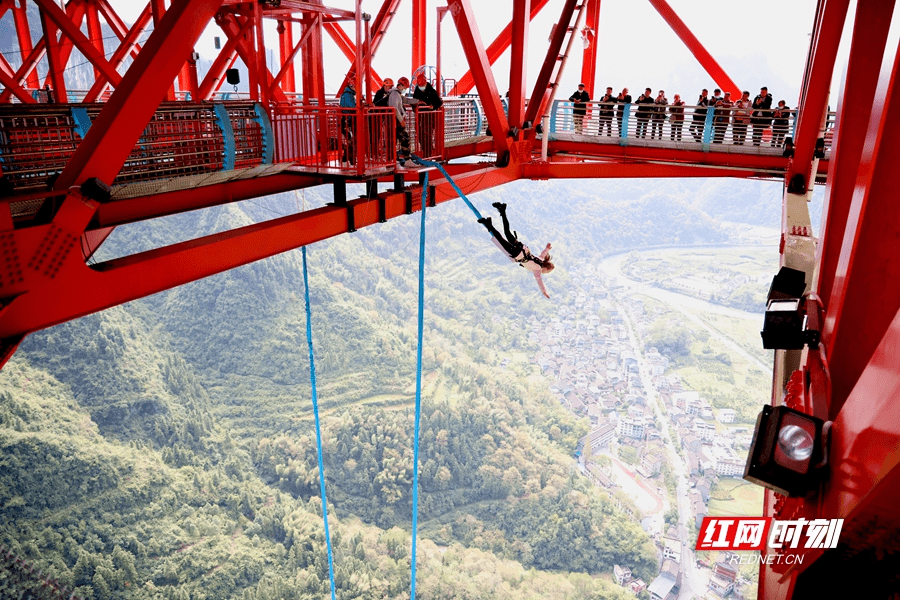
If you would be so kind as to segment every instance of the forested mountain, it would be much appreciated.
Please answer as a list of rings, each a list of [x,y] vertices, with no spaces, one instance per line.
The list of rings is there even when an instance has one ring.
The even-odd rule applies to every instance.
[[[0,377],[0,542],[85,598],[322,598],[328,586],[306,348],[301,257],[297,250],[29,336]],[[541,297],[530,275],[499,253],[461,201],[427,210],[426,288],[418,594],[424,598],[625,598],[625,592],[608,582],[613,563],[626,564],[648,581],[656,572],[656,552],[638,524],[572,471],[575,442],[588,428],[551,400],[546,383],[526,360],[535,350],[527,340],[529,318],[561,309],[567,291],[582,285],[567,274],[567,267],[630,246],[724,242],[728,234],[718,222],[722,188],[699,182],[518,182],[472,198],[487,215],[492,201],[507,201],[514,229],[535,249],[552,240],[558,269],[546,278],[552,301]],[[309,247],[310,290],[328,494],[339,598],[408,598],[419,215],[413,215]],[[257,200],[120,228],[103,248],[99,260],[255,222],[295,210],[299,200],[292,195]],[[779,206],[777,186],[733,183],[740,196]],[[312,191],[305,196],[314,207],[331,199]]]

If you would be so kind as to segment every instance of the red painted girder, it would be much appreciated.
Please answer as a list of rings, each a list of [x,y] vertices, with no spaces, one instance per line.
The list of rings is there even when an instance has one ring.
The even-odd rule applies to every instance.
[[[222,30],[230,40],[235,40],[235,48],[244,63],[248,67],[251,83],[253,79],[253,74],[257,69],[255,45],[246,39],[246,36],[238,34],[244,29],[239,25],[234,14],[223,14],[218,22]],[[272,102],[290,102],[280,87],[274,85],[271,89]],[[270,86],[274,78],[266,66],[264,73],[266,84]],[[200,94],[202,98],[205,88],[201,88]],[[252,28],[252,18],[247,20]]]
[[[290,79],[289,91],[295,91],[293,72],[293,62],[295,57],[309,38],[313,30],[310,27],[301,37],[297,44],[293,46],[287,54],[282,62],[282,66],[280,70],[275,76],[272,81],[271,87],[280,86],[283,79],[286,83]],[[283,50],[287,50],[285,47]]]
[[[513,24],[517,14],[495,38],[486,50],[488,58],[489,64],[493,65],[496,61],[511,44]],[[465,73],[459,80],[457,84],[457,94],[463,94],[469,93],[475,85],[475,80],[471,70]],[[531,0],[530,20],[534,19],[550,0]],[[515,60],[526,61],[525,56],[517,58],[511,55],[511,65]]]
[[[506,136],[509,128],[507,120],[490,66],[470,4],[468,0],[448,0],[448,8],[454,19],[463,49],[476,82],[476,86],[489,127],[493,134],[493,146],[499,157],[509,149]]]
[[[484,138],[464,144],[457,144],[445,147],[445,156],[446,160],[451,160],[459,158],[468,157],[492,152],[494,148],[493,140]]]
[[[412,46],[410,55],[411,61],[411,66],[410,73],[414,73],[419,67],[426,65],[426,47],[427,33],[426,0],[412,0],[412,14],[411,33],[410,37]]]
[[[277,31],[279,35],[279,56],[284,74],[279,73],[276,77],[273,83],[280,85],[285,92],[293,93],[296,92],[295,76],[293,66],[293,59],[299,49],[299,46],[295,48],[293,40],[293,21],[279,21],[277,27]],[[283,77],[282,82],[279,82],[279,76]],[[289,68],[284,68],[289,65]]]
[[[163,98],[167,87],[174,78],[183,63],[183,59],[221,4],[222,0],[176,0],[170,7],[147,41],[143,50],[128,71],[57,180],[56,189],[67,190],[70,186],[82,183],[87,177],[96,177],[107,183],[112,182],[133,149],[138,139]]]
[[[132,30],[128,28],[111,6],[109,5],[108,0],[93,0],[97,5],[100,11],[106,19],[107,23],[119,39],[121,43],[126,42]],[[148,21],[152,11],[149,1],[135,22],[135,26],[139,23],[145,12],[148,14]],[[130,50],[132,58],[136,58],[141,46],[135,42],[131,50]]]
[[[643,162],[600,162],[596,161],[558,162],[531,162],[524,166],[524,177],[531,179],[612,178],[672,178],[695,177],[730,177],[753,178],[767,175],[751,169],[718,168],[701,165],[651,163]]]
[[[117,69],[123,65],[128,55],[137,56],[136,50],[140,50],[140,46],[137,42],[140,36],[146,29],[150,22],[152,16],[149,3],[135,22],[132,28],[128,31],[110,60],[111,64]],[[97,102],[109,85],[109,82],[102,78],[98,78],[86,95],[83,101],[85,103]]]
[[[351,40],[342,27],[335,23],[325,23],[323,27],[347,59],[354,65],[356,64],[356,55],[357,49],[355,43]],[[382,80],[374,70],[370,70],[372,80],[380,87]],[[346,75],[345,78],[335,95],[339,98],[348,81]]]
[[[809,61],[810,66],[803,82],[803,96],[799,105],[800,110],[797,116],[796,135],[794,140],[795,154],[787,175],[788,181],[799,173],[808,181],[815,148],[815,141],[819,136],[828,102],[828,96],[838,49],[850,0],[822,0],[824,7],[820,14],[814,30]]]
[[[4,75],[8,80],[12,81],[15,73],[13,69],[6,59],[0,54],[0,75]]]
[[[584,0],[588,3],[585,27],[585,35],[587,35],[589,44],[583,52],[581,82],[585,83],[586,90],[593,99],[595,96],[595,82],[597,67],[597,61],[599,41],[598,37],[601,0]],[[597,96],[602,96],[606,89],[598,90]]]
[[[378,14],[372,22],[370,33],[371,37],[370,44],[370,59],[375,56],[377,50],[396,12],[397,7],[399,6],[400,0],[384,0]],[[374,71],[370,71],[370,78],[373,88],[381,87],[383,81],[379,77]],[[343,91],[349,79],[345,76],[338,89]],[[355,58],[351,58],[352,64],[352,68],[356,68]]]
[[[232,66],[238,56],[236,46],[249,30],[253,22],[249,19],[242,19],[242,22],[235,35],[226,35],[226,40],[200,86],[198,94],[201,100],[208,101],[220,87],[226,70]],[[221,25],[218,15],[216,20]]]
[[[510,125],[521,128],[524,118],[525,109],[526,77],[527,62],[524,58],[527,54],[527,43],[530,20],[529,16],[531,5],[531,0],[514,0],[513,5],[512,36],[511,57],[521,57],[521,60],[510,60],[510,77],[508,97],[508,117]]]
[[[741,90],[709,53],[681,19],[668,4],[665,0],[648,0],[682,41],[720,88],[725,92],[731,92],[733,97],[738,98],[741,94]],[[741,26],[737,22],[734,26]]]
[[[34,0],[41,9],[41,14],[49,18],[72,43],[88,60],[96,70],[112,84],[117,87],[121,81],[121,77],[85,35],[78,28],[63,10],[51,0]]]
[[[97,5],[92,2],[87,3],[86,17],[89,40],[97,52],[99,56],[105,56],[105,49],[103,41],[103,35],[99,19],[99,13]],[[94,76],[97,80],[100,76],[100,70],[94,65]]]
[[[64,71],[68,58],[67,46],[57,39],[58,27],[44,10],[40,10],[40,16],[41,24],[47,49],[48,73],[45,82],[45,88],[48,84],[52,87],[56,101],[64,101],[68,98],[64,76]],[[66,36],[63,34],[63,42]]]
[[[547,103],[552,92],[551,79],[556,71],[557,64],[560,59],[560,53],[577,4],[577,0],[566,0],[552,38],[543,64],[534,87],[526,112],[525,120],[537,125],[538,121],[547,109]]]
[[[24,3],[10,2],[9,5],[13,12],[21,57],[23,64],[34,49],[31,37],[29,23],[27,17],[27,9]],[[37,88],[40,86],[38,77],[36,72],[32,71],[27,76],[26,87]]]
[[[655,147],[620,146],[616,144],[601,144],[562,140],[549,141],[548,147],[550,156],[563,152],[568,152],[598,159],[655,161],[688,164],[713,166],[765,171],[774,170],[782,174],[787,167],[788,159],[778,155],[744,154],[721,152],[704,152],[697,150],[690,150]],[[820,161],[820,173],[825,175],[827,167],[826,161]]]
[[[880,3],[863,2],[857,3],[850,53],[844,81],[843,95],[839,99],[831,155],[822,221],[823,227],[818,250],[818,280],[816,288],[825,307],[829,306],[834,278],[847,223],[847,216],[852,198],[867,132],[870,111],[864,108],[872,106],[894,6],[894,0],[885,0]]]
[[[47,47],[46,36],[42,36],[26,59],[16,72],[15,81],[19,85],[32,75],[36,67],[42,58],[47,55]],[[80,23],[84,13],[84,6],[82,3],[71,2],[66,5],[66,14],[75,22]],[[0,95],[0,104],[9,102],[13,91],[6,89]]]
[[[13,95],[24,103],[36,103],[36,101],[18,82],[14,77],[10,77],[4,70],[0,70],[0,83],[6,88],[4,92],[5,95]]]
[[[897,49],[891,69],[884,68],[880,78],[854,192],[847,219],[846,231],[835,273],[830,303],[826,310],[822,338],[827,347],[832,379],[832,396],[829,414],[835,418],[869,361],[877,345],[900,307],[900,257],[896,251],[900,237],[900,206],[896,201],[896,174],[900,168],[900,150],[894,138],[900,129],[900,49]]]
[[[228,203],[320,185],[327,183],[322,178],[291,173],[283,173],[275,175],[250,179],[243,179],[220,184],[210,185],[106,203],[99,206],[91,225],[100,227],[112,227],[130,223]]]
[[[347,210],[352,211],[356,229],[379,223],[379,198],[371,199],[350,200],[347,207],[328,206],[101,263],[89,268],[78,253],[70,253],[53,278],[32,276],[28,291],[14,299],[0,314],[0,339],[9,339],[136,299],[344,233],[348,232]],[[504,169],[486,168],[461,177],[457,184],[468,193],[487,189],[519,178],[522,170],[514,163]],[[52,224],[22,230],[16,233],[17,247],[26,255],[37,248],[48,234],[52,234]],[[383,194],[386,219],[406,215],[407,194],[421,195],[421,187],[415,186],[403,192]],[[455,191],[444,179],[434,181],[435,201],[439,203],[457,198]],[[72,207],[86,213],[92,213],[90,206]]]

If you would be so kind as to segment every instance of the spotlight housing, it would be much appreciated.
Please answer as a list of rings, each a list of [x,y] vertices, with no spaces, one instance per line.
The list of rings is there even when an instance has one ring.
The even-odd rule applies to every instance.
[[[825,461],[825,447],[823,431],[825,421],[785,406],[774,407],[766,405],[758,417],[755,431],[744,473],[743,479],[760,485],[787,496],[803,496],[817,484],[824,470],[816,468]]]

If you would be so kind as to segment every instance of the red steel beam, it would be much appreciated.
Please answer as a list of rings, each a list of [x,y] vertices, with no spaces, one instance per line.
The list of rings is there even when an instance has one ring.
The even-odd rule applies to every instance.
[[[42,36],[26,59],[17,71],[14,78],[18,85],[25,81],[34,71],[38,64],[47,54],[47,43],[46,36]],[[84,7],[82,3],[69,2],[66,7],[66,14],[70,16],[74,22],[80,23],[84,13]],[[0,104],[8,103],[13,93],[10,89],[5,89],[0,95]]]
[[[873,106],[878,79],[895,2],[894,0],[885,0],[881,3],[862,2],[857,4],[849,58],[845,75],[843,96],[839,99],[828,179],[824,203],[823,226],[819,247],[817,291],[825,307],[829,305],[848,215],[867,132],[870,111],[862,108]]]
[[[229,39],[234,41],[236,50],[250,73],[251,92],[253,88],[253,83],[258,63],[254,42],[248,41],[250,29],[247,29],[247,35],[240,34],[244,27],[238,25],[237,17],[232,14],[224,14],[218,23]],[[270,86],[272,100],[276,102],[288,102],[289,100],[280,87],[271,85],[274,78],[266,66],[264,74],[266,85]],[[207,88],[201,86],[200,96],[203,97]],[[248,19],[251,28],[253,24],[253,19]]]
[[[797,174],[801,174],[807,182],[815,149],[815,141],[819,137],[828,101],[828,96],[838,49],[850,0],[821,0],[825,3],[814,31],[809,63],[810,67],[803,83],[804,94],[799,105],[794,143],[795,152],[793,161],[787,175],[788,182]]]
[[[282,81],[280,84],[283,90],[291,93],[296,92],[296,88],[295,75],[293,65],[293,59],[299,48],[294,48],[293,35],[293,21],[288,21],[278,20],[277,31],[279,35],[279,55],[284,73]],[[275,83],[279,83],[279,76],[276,76]],[[284,66],[290,66],[285,70]]]
[[[226,30],[226,40],[200,86],[198,94],[200,99],[205,101],[210,99],[220,87],[226,70],[232,66],[238,55],[237,44],[249,31],[252,21],[248,19],[244,19],[234,35],[230,35]],[[235,18],[232,14],[228,18]]]
[[[512,43],[512,30],[515,17],[509,22],[488,47],[486,50],[490,66],[494,63]],[[463,94],[469,93],[475,85],[475,80],[472,72],[470,69],[462,76],[457,84],[457,94]],[[540,11],[550,0],[532,0],[531,4],[529,20],[533,20],[538,15]]]
[[[394,16],[399,5],[400,0],[384,0],[378,14],[372,22],[370,31],[371,39],[370,37],[369,63],[371,63],[371,58],[375,56],[377,50]],[[371,69],[371,64],[369,64],[370,70],[370,84],[374,88],[381,87],[382,83],[382,79]],[[338,88],[339,92],[345,88],[349,78],[346,75]],[[357,67],[355,57],[350,59],[352,62],[352,69]]]
[[[578,1],[574,0],[566,0],[552,38],[540,72],[534,87],[526,112],[525,120],[531,122],[536,125],[538,121],[547,109],[547,103],[552,92],[551,79],[556,71],[557,65],[560,59],[560,52],[566,37],[568,28],[572,22],[572,17]]]
[[[121,41],[119,46],[111,58],[110,63],[117,69],[123,65],[128,55],[137,56],[137,51],[140,47],[137,41],[142,33],[146,30],[152,16],[150,6],[148,3],[132,27]],[[109,82],[102,78],[98,78],[86,95],[83,101],[85,103],[96,102],[102,95],[109,85]],[[111,18],[107,15],[107,19]]]
[[[25,3],[11,2],[15,23],[21,58],[24,63],[34,48],[31,37],[30,28],[27,16],[27,9]],[[27,80],[25,84],[27,87],[36,88],[40,86],[39,80],[36,72],[32,71],[27,75]]]
[[[67,190],[70,186],[82,183],[87,177],[96,177],[107,183],[112,182],[133,149],[139,137],[165,95],[166,87],[174,79],[183,63],[183,58],[192,47],[221,4],[223,0],[175,0],[163,17],[112,96],[56,181],[56,189]]]
[[[695,177],[732,177],[753,178],[762,176],[760,172],[750,169],[726,169],[700,165],[647,163],[643,162],[580,162],[571,162],[529,163],[524,166],[524,178],[533,179],[609,178],[672,178]]]
[[[426,49],[427,29],[426,0],[412,0],[412,7],[411,40],[412,45],[410,59],[411,57],[411,67],[410,74],[414,73],[418,68],[426,64]]]
[[[18,82],[14,77],[10,77],[5,71],[0,70],[0,82],[5,88],[4,94],[13,95],[24,103],[36,103],[36,101]]]
[[[344,55],[351,63],[351,70],[353,70],[353,66],[357,64],[357,49],[356,45],[349,37],[343,29],[336,23],[324,23],[323,27]],[[382,79],[374,70],[370,70],[372,81],[380,86]],[[345,76],[344,80],[336,92],[335,96],[339,98],[349,79]]]
[[[100,56],[105,56],[105,50],[103,40],[103,35],[99,17],[99,13],[97,4],[91,2],[87,3],[86,18],[88,33],[88,39]],[[96,64],[94,67],[94,76],[95,80],[100,78],[101,74]]]
[[[112,67],[102,54],[80,30],[64,11],[57,6],[52,0],[34,0],[41,9],[41,14],[52,21],[59,29],[90,62],[95,69],[113,85],[117,87],[121,81],[121,77]]]
[[[47,50],[48,71],[47,80],[53,89],[55,102],[65,102],[67,98],[67,92],[64,77],[64,70],[68,55],[63,59],[64,50],[57,36],[59,30],[56,24],[49,16],[46,11],[40,10],[41,23]]]
[[[448,0],[448,8],[454,19],[463,49],[476,82],[476,87],[481,98],[484,112],[493,136],[494,148],[498,157],[508,151],[508,145],[506,137],[509,127],[487,56],[468,0]]]
[[[14,298],[0,315],[0,338],[14,341],[22,335],[281,253],[348,232],[348,211],[352,212],[356,229],[379,223],[380,203],[384,203],[386,219],[406,215],[408,190],[416,197],[421,197],[421,188],[414,187],[407,190],[385,194],[379,198],[350,200],[347,207],[332,205],[105,262],[91,267],[78,257],[69,258],[53,278],[43,278],[25,293]],[[472,172],[458,179],[457,184],[468,193],[486,189],[512,181],[520,177],[520,168],[515,164],[504,169],[487,168]],[[35,248],[51,233],[52,224],[23,230],[16,235],[18,248]],[[459,197],[447,181],[440,178],[433,183],[435,202],[442,203]]]
[[[510,73],[508,97],[508,115],[509,123],[513,126],[521,128],[524,120],[525,107],[527,54],[527,43],[530,20],[529,16],[530,12],[531,0],[513,0],[512,41],[510,63]]]
[[[589,45],[584,48],[583,54],[581,80],[586,85],[586,90],[593,99],[595,96],[595,83],[597,68],[597,61],[599,41],[598,37],[601,0],[584,0],[588,3],[585,27],[585,33],[588,37]]]
[[[846,232],[835,274],[830,303],[826,310],[822,338],[829,353],[828,360],[831,366],[832,394],[829,412],[831,419],[835,418],[869,362],[875,349],[900,307],[900,264],[895,245],[900,236],[900,206],[896,201],[896,174],[900,168],[900,149],[893,137],[900,128],[900,50],[897,49],[892,66],[883,69],[860,163],[860,167],[847,220]]]
[[[97,4],[100,11],[106,19],[107,23],[119,39],[121,44],[127,40],[131,31],[125,24],[114,10],[109,4],[107,0],[94,0]],[[149,2],[135,22],[135,26],[140,21],[146,11],[149,16],[152,12],[151,5]],[[131,51],[132,58],[136,58],[141,46],[135,43]]]
[[[648,0],[651,4],[669,25],[716,83],[724,92],[731,92],[733,97],[738,98],[741,94],[741,90],[709,53],[681,19],[668,4],[665,0]]]

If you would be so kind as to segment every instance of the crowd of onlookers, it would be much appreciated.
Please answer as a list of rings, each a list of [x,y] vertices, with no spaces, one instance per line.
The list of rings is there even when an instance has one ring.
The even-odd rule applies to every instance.
[[[715,89],[712,98],[704,88],[694,105],[687,106],[679,94],[675,94],[671,104],[662,89],[655,97],[649,87],[634,102],[627,87],[615,96],[612,87],[607,87],[605,94],[596,101],[598,135],[613,136],[613,120],[617,125],[616,136],[623,136],[623,120],[632,103],[638,105],[633,115],[636,121],[635,138],[663,139],[663,123],[669,122],[669,140],[681,142],[686,118],[685,108],[691,108],[689,131],[695,142],[702,142],[704,130],[709,111],[712,111],[712,143],[723,143],[730,124],[732,144],[744,145],[750,128],[752,144],[759,147],[767,138],[772,147],[781,147],[789,129],[790,110],[783,99],[773,107],[773,97],[764,86],[752,101],[748,91],[743,91],[739,99],[733,100],[730,93]],[[574,104],[572,112],[575,133],[584,133],[584,124],[591,99],[582,82],[568,100]]]

